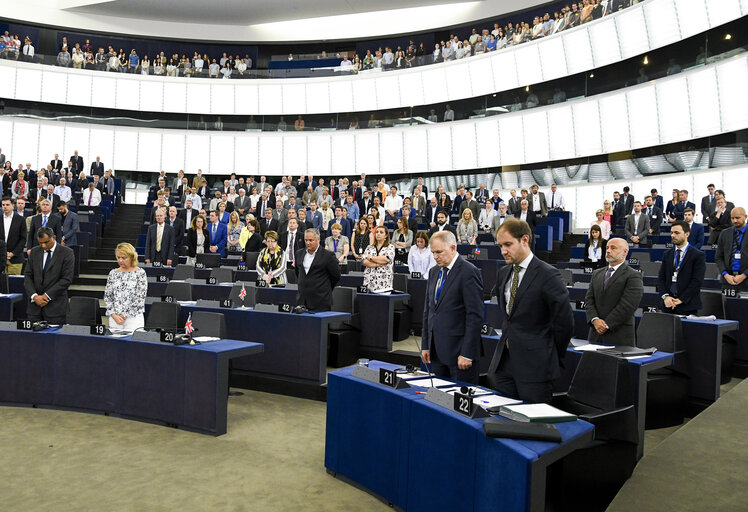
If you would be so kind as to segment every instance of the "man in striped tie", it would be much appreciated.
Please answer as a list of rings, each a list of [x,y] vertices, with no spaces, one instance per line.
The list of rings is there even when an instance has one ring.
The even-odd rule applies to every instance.
[[[507,265],[499,273],[492,295],[497,296],[500,308],[505,314],[502,326],[502,335],[488,370],[487,378],[492,387],[504,395],[535,403],[549,402],[552,397],[552,380],[560,376],[560,361],[564,356],[573,331],[573,316],[566,287],[559,271],[533,255],[530,247],[532,234],[529,224],[521,220],[509,218],[496,231],[496,239]]]
[[[430,269],[423,315],[421,356],[424,363],[431,366],[433,373],[437,375],[477,384],[479,375],[479,361],[481,350],[481,331],[483,315],[483,286],[481,272],[458,254],[455,234],[446,230],[434,234],[430,241],[431,250],[437,265]]]

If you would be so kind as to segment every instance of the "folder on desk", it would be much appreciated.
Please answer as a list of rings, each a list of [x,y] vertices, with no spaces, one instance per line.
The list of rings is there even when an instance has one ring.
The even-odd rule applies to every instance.
[[[641,348],[630,346],[616,346],[598,350],[601,353],[622,357],[644,356],[653,354],[658,350],[654,347],[648,348]]]
[[[520,404],[512,405],[502,406],[499,413],[502,416],[515,421],[527,423],[529,422],[536,423],[554,423],[570,421],[575,421],[577,416],[554,407],[547,404]]]
[[[519,423],[498,419],[492,419],[490,418],[485,420],[483,426],[484,434],[488,437],[514,439],[534,440],[554,442],[562,443],[562,436],[555,425],[548,423]]]

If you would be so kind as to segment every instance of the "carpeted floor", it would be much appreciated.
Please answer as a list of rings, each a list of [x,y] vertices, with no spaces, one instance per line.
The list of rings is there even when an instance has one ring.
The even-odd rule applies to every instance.
[[[368,494],[328,475],[324,467],[325,403],[251,391],[245,391],[244,396],[230,397],[228,434],[215,437],[134,421],[100,415],[43,409],[0,407],[0,511],[150,511],[301,511],[382,511],[390,508]]]

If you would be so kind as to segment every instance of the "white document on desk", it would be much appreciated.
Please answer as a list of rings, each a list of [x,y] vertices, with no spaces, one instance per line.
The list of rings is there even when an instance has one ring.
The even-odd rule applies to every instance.
[[[426,378],[416,379],[406,381],[409,385],[427,388],[432,387],[432,379]],[[433,387],[450,386],[454,386],[454,382],[447,381],[439,378],[433,377]]]
[[[613,348],[610,346],[605,345],[589,344],[588,344],[580,346],[574,347],[574,350],[579,351],[594,351]]]
[[[497,395],[483,395],[474,398],[474,403],[484,408],[488,408],[492,407],[510,405],[518,404],[522,403],[521,400],[514,399]]]

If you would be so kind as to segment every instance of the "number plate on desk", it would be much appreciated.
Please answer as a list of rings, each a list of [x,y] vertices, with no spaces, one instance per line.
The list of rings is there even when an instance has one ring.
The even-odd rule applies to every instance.
[[[206,284],[209,285],[213,285],[217,283],[217,278],[215,277],[210,277],[206,278]]]
[[[474,405],[472,396],[466,395],[459,393],[454,393],[454,411],[466,416],[471,417],[473,412]]]
[[[584,274],[591,274],[594,272],[594,268],[591,266],[587,266],[583,267]]]
[[[204,269],[205,267],[206,266],[202,263],[196,263],[195,266],[196,269]]]
[[[267,283],[263,280],[261,279],[257,279],[256,283],[256,287],[258,288],[262,288],[267,287]]]
[[[246,263],[244,262],[239,262],[238,265],[238,270],[241,271],[245,271],[246,269]]]
[[[164,302],[169,303],[173,303],[175,302],[175,298],[173,296],[167,295],[165,295],[161,297],[161,301]]]
[[[640,262],[641,261],[637,258],[629,258],[628,261],[629,264],[632,265],[638,265]]]
[[[152,267],[155,268],[159,268],[163,266],[162,263],[163,262],[153,261],[152,263]]]
[[[416,279],[422,279],[422,275],[421,272],[411,272],[411,278]]]
[[[487,335],[489,334],[491,330],[488,324],[483,324],[481,328],[481,334],[483,335]]]
[[[397,380],[397,376],[395,371],[382,368],[380,368],[379,383],[394,388],[396,385]]]
[[[738,296],[738,290],[735,288],[725,288],[721,291],[724,296],[733,298]]]
[[[711,247],[712,249],[716,250],[718,248],[718,244],[712,244]]]
[[[364,294],[369,293],[369,290],[367,286],[362,285],[357,287],[357,293],[362,293]]]
[[[576,300],[576,309],[581,310],[587,309],[586,308],[586,302],[582,300],[578,300],[577,302]]]
[[[172,343],[174,342],[175,334],[174,332],[166,331],[161,331],[160,334],[160,341],[163,342],[168,343]]]
[[[284,303],[282,305],[281,303],[278,307],[279,312],[281,312],[290,313],[292,310],[292,308],[290,304]]]
[[[666,243],[665,246],[666,250],[667,249],[673,248],[673,243]]]
[[[30,320],[21,320],[17,321],[17,330],[32,330],[32,321]]]
[[[106,327],[103,325],[93,325],[91,326],[90,327],[90,334],[93,335],[100,336],[105,335],[106,331]]]
[[[233,308],[233,303],[232,299],[221,299],[219,302],[219,307],[224,308]]]
[[[163,283],[168,281],[168,279],[166,275],[160,275],[156,276],[156,281],[160,283]]]

